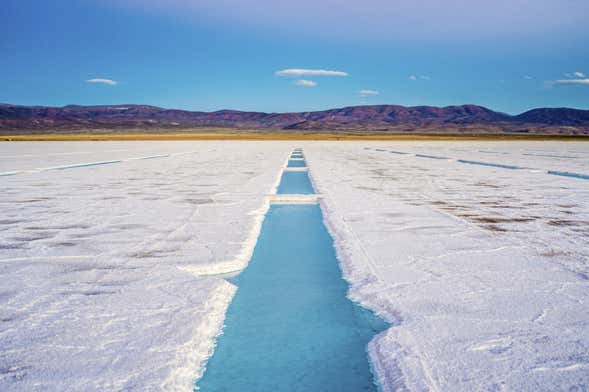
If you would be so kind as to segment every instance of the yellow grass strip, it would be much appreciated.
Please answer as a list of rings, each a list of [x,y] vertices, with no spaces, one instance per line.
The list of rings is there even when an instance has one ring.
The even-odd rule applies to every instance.
[[[0,135],[0,141],[113,141],[168,140],[339,140],[410,141],[464,140],[551,140],[574,141],[589,141],[589,136],[571,135],[498,135],[454,134],[442,135],[420,134],[389,134],[369,132],[359,132],[305,131],[290,132],[278,131],[253,131],[193,132],[189,131],[180,133],[152,133],[138,132],[114,133],[110,132],[66,133],[49,133],[10,135]]]

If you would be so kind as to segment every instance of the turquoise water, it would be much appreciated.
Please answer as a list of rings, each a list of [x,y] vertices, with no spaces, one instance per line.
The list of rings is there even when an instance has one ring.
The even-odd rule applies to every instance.
[[[415,154],[416,157],[428,158],[433,159],[437,159],[441,160],[448,159],[447,157],[438,156],[423,154]]]
[[[56,167],[55,170],[63,170],[76,168],[85,167],[95,166],[106,165],[117,163],[121,163],[123,161],[119,160],[113,160],[111,161],[96,162],[90,163],[86,163],[69,165],[60,167]]]
[[[196,390],[208,392],[234,391],[247,392],[325,391],[344,392],[377,391],[367,358],[366,346],[373,336],[388,327],[385,322],[347,299],[347,283],[342,279],[331,238],[324,225],[319,205],[273,205],[267,214],[252,258],[247,268],[232,282],[239,287],[226,315],[224,333],[219,337],[214,354],[208,363],[204,376],[196,385]]]
[[[287,167],[306,167],[306,162],[303,160],[289,160],[288,163]]]
[[[315,193],[312,185],[309,179],[307,172],[283,172],[280,183],[277,190],[277,194],[311,194]]]
[[[589,179],[589,175],[587,174],[569,172],[555,171],[551,170],[547,172],[548,174],[561,176],[588,180]]]
[[[501,168],[514,170],[518,170],[525,169],[524,167],[512,165],[503,164],[491,163],[483,162],[458,159],[457,162],[474,165],[478,165],[485,166]]]

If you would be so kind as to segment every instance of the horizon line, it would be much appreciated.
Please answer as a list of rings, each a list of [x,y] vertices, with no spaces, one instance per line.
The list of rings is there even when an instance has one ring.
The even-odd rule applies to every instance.
[[[270,111],[250,110],[234,109],[226,108],[214,110],[181,109],[174,107],[161,106],[152,104],[136,103],[100,104],[76,104],[72,103],[64,105],[29,105],[0,102],[0,106],[26,107],[31,108],[59,108],[61,109],[69,107],[118,107],[131,106],[136,107],[143,106],[156,108],[166,110],[175,110],[188,112],[213,113],[228,111],[247,113],[276,114],[305,113],[322,112],[332,110],[339,110],[348,108],[365,107],[392,106],[407,108],[427,107],[443,109],[445,108],[473,106],[483,108],[494,112],[511,116],[516,116],[533,110],[542,109],[568,109],[585,111],[589,111],[589,108],[584,108],[564,106],[531,107],[519,113],[512,113],[493,109],[483,105],[471,103],[439,106],[435,105],[407,105],[386,103],[382,104],[365,104],[341,106],[315,110],[281,111]]]

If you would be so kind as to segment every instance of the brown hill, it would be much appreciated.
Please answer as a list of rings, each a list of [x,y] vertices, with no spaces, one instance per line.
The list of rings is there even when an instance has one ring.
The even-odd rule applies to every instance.
[[[198,128],[226,128],[258,130],[304,130],[388,132],[393,133],[417,132],[446,134],[451,133],[494,133],[589,134],[589,110],[583,110],[563,108],[555,109],[544,108],[532,110],[515,116],[493,111],[482,106],[468,105],[442,107],[422,106],[408,107],[393,105],[356,106],[313,112],[279,113],[247,112],[228,110],[212,112],[203,112],[169,109],[146,105],[112,105],[90,106],[69,105],[61,107],[24,106],[4,104],[0,106],[0,133],[58,132],[82,130],[88,131],[95,130],[151,129],[156,130]]]

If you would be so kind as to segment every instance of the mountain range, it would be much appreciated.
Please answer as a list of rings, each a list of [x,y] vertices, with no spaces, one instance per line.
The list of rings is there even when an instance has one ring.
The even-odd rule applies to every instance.
[[[312,112],[270,113],[227,110],[205,112],[169,109],[146,105],[108,105],[90,106],[70,105],[62,107],[28,106],[0,104],[0,134],[47,133],[62,133],[102,131],[125,132],[129,131],[160,132],[211,130],[223,129],[269,131],[278,130],[295,132],[305,131],[387,133],[444,134],[492,134],[517,133],[567,135],[589,135],[589,110],[565,108],[543,108],[533,109],[517,115],[510,115],[475,105],[465,105],[441,107],[425,106],[373,105],[348,107]]]

